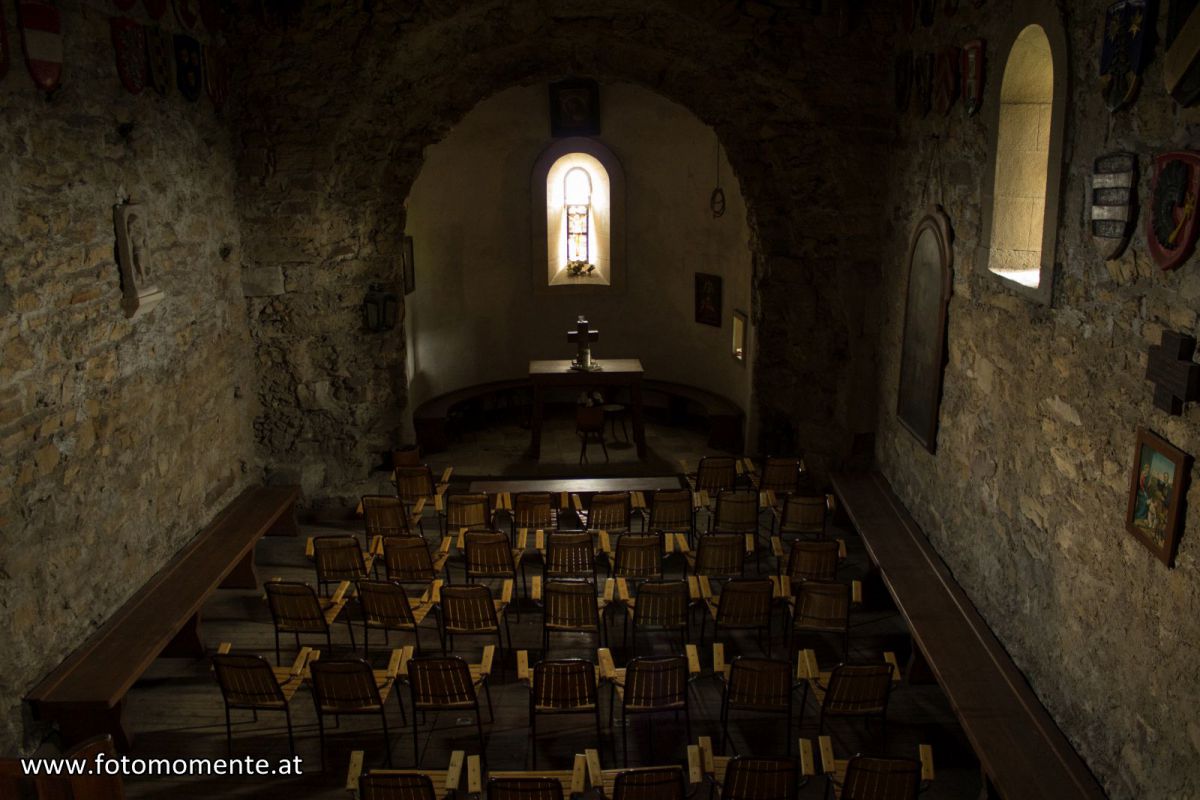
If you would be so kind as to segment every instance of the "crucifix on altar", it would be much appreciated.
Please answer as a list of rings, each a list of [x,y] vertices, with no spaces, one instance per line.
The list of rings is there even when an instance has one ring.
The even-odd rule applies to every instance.
[[[599,330],[590,329],[590,324],[583,314],[578,316],[575,330],[567,332],[568,341],[577,343],[577,359],[571,363],[571,369],[585,371],[596,371],[602,369],[598,364],[593,363],[591,356],[590,343],[598,340]]]

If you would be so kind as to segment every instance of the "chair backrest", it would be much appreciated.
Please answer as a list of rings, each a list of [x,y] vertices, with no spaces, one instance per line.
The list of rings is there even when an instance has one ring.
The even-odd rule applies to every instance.
[[[308,584],[298,582],[268,581],[264,586],[272,618],[278,630],[290,632],[326,632],[328,626],[319,601],[315,592]]]
[[[659,579],[663,576],[664,536],[660,530],[648,533],[623,533],[617,538],[613,568],[613,577],[620,577],[632,579]]]
[[[796,597],[793,623],[795,627],[844,630],[848,628],[851,599],[850,585],[839,582],[805,580],[793,586],[793,593]]]
[[[792,494],[787,497],[784,503],[780,527],[781,531],[786,532],[824,534],[827,505],[827,499],[825,495]]]
[[[594,582],[596,568],[594,548],[594,537],[588,532],[552,532],[547,535],[544,573],[546,577],[590,577]]]
[[[413,536],[390,537],[383,541],[385,569],[388,579],[409,582],[431,582],[436,576],[432,559],[425,541],[420,537]]]
[[[449,495],[445,500],[446,522],[448,530],[467,528],[474,530],[488,529],[490,517],[488,496],[483,493]]]
[[[381,696],[371,666],[361,658],[324,658],[309,662],[313,695],[320,712],[338,714],[374,710],[382,706]]]
[[[432,496],[436,492],[432,471],[428,465],[410,466],[395,466],[394,477],[398,497],[406,503],[414,503],[420,499]]]
[[[798,490],[803,461],[799,458],[787,457],[776,457],[768,456],[764,462],[759,482],[759,489],[765,491],[769,490],[780,493],[792,493]]]
[[[786,661],[738,656],[731,662],[728,682],[726,686],[726,697],[729,705],[743,709],[754,709],[768,711],[786,711],[790,706],[793,686],[791,665]]]
[[[689,604],[690,598],[686,582],[681,580],[673,581],[646,581],[638,587],[634,611],[634,626],[643,627],[686,630]]]
[[[893,677],[893,666],[888,663],[861,665],[839,665],[832,670],[822,705],[824,713],[849,715],[882,713],[886,710]]]
[[[745,551],[745,540],[743,534],[717,533],[702,534],[698,539],[694,568],[695,574],[721,578],[730,577],[739,577],[744,574]]]
[[[657,490],[651,497],[650,519],[649,528],[680,532],[691,530],[693,522],[693,509],[691,493],[685,489],[678,490]]]
[[[499,628],[494,601],[490,589],[482,584],[459,584],[451,586],[443,586],[441,590],[441,608],[444,628],[450,633],[485,633],[496,632]]]
[[[614,783],[612,800],[684,800],[687,796],[684,774],[682,768],[675,766],[627,770],[618,773]]]
[[[842,784],[841,800],[915,800],[920,790],[921,778],[921,767],[919,761],[899,758],[881,758],[856,755],[848,761]]]
[[[407,628],[416,624],[411,605],[406,591],[399,582],[364,580],[358,583],[358,597],[365,621],[391,628]]]
[[[489,800],[563,800],[564,795],[561,783],[558,779],[552,778],[520,777],[521,778],[490,778],[487,784],[487,796]]]
[[[794,760],[786,758],[768,758],[744,756],[736,756],[728,761],[720,796],[722,800],[793,800],[797,797],[799,781],[799,771]]]
[[[408,663],[409,678],[414,706],[427,708],[476,706],[477,698],[469,667],[465,660],[457,656],[432,656],[412,658]]]
[[[588,512],[587,525],[589,530],[622,531],[629,530],[631,517],[631,496],[629,492],[599,493],[593,496]]]
[[[711,492],[717,492],[727,489],[732,489],[736,483],[736,458],[727,456],[707,456],[700,459],[696,476],[696,489]]]
[[[839,560],[839,545],[836,540],[811,542],[803,541],[793,541],[789,556],[787,573],[793,582],[809,580],[831,581],[835,579]]]
[[[361,499],[365,530],[368,541],[377,536],[387,537],[392,536],[413,536],[408,524],[408,517],[402,501],[398,497],[387,495],[363,495]]]
[[[314,560],[318,581],[322,583],[346,580],[355,581],[365,578],[367,574],[364,562],[364,555],[359,539],[355,536],[346,534],[316,536],[313,540]]]
[[[627,664],[623,700],[626,710],[666,710],[686,707],[688,695],[687,665],[685,656],[651,656],[634,658]]]
[[[213,655],[213,664],[219,686],[226,703],[231,706],[257,707],[262,706],[280,707],[287,704],[284,695],[270,665],[263,657],[257,655],[225,653]]]
[[[717,496],[713,527],[725,532],[754,533],[758,530],[758,493],[751,491],[722,490]]]
[[[585,631],[599,630],[599,615],[595,585],[585,580],[559,580],[548,580],[543,589],[544,605],[544,626],[551,629]]]
[[[359,778],[359,800],[440,800],[430,776],[419,773],[385,773],[375,774],[369,773]]]
[[[727,582],[720,593],[716,620],[717,624],[726,627],[767,627],[770,622],[773,589],[773,585],[770,579],[736,578]]]
[[[534,529],[547,529],[554,526],[554,517],[552,511],[552,500],[550,492],[524,492],[513,495],[513,516],[516,527]]]
[[[531,703],[534,708],[541,710],[563,710],[595,706],[598,695],[594,664],[590,661],[574,658],[557,660],[544,660],[536,664],[533,671]]]
[[[516,569],[509,537],[503,533],[494,531],[472,531],[465,534],[465,567],[468,576],[479,577],[501,575],[515,577]]]

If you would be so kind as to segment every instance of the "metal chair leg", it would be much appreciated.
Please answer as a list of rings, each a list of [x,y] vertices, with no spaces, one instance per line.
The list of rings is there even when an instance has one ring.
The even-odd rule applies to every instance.
[[[292,721],[290,714],[290,709],[286,704],[284,708],[288,734],[289,749],[292,756],[295,756],[295,749],[293,728]]]
[[[385,742],[385,762],[388,767],[392,766],[391,748],[385,709],[382,705],[380,711],[384,742]]]
[[[231,722],[230,709],[227,702],[225,705],[225,720],[227,735],[227,755],[232,758],[232,739]]]

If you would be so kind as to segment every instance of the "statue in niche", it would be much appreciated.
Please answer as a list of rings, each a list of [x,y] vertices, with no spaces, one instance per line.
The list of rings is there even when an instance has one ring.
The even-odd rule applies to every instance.
[[[163,292],[152,283],[152,270],[148,245],[144,209],[138,204],[119,204],[114,207],[114,219],[117,243],[117,254],[120,270],[123,295],[122,305],[128,319],[136,319],[154,308],[163,298]]]

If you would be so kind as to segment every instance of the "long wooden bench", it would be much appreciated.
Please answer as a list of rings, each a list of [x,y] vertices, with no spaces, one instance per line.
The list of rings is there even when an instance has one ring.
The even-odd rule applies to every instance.
[[[948,699],[982,765],[985,794],[1017,800],[1059,800],[1106,797],[1099,784],[1034,693],[1024,677],[882,475],[877,472],[833,475],[833,487],[846,513],[863,540],[871,560],[908,625],[913,640]]]
[[[123,718],[127,692],[157,657],[202,657],[205,653],[200,631],[201,608],[215,588],[258,588],[253,560],[255,544],[263,535],[297,535],[294,505],[300,494],[298,486],[252,487],[243,492],[122,606],[104,625],[26,695],[36,718],[57,723],[65,747],[99,734],[110,734],[119,749],[127,750],[132,738]]]
[[[706,418],[709,426],[709,446],[740,454],[744,449],[743,425],[744,413],[739,406],[728,399],[713,392],[684,384],[658,380],[644,380],[642,385],[643,397],[649,400],[648,405],[652,405],[654,394],[665,398],[667,407],[674,422],[679,422],[695,409],[699,415]]]
[[[485,403],[507,394],[523,390],[531,390],[529,378],[497,381],[466,387],[431,398],[423,402],[415,409],[413,417],[417,443],[424,454],[443,451],[448,447],[450,435],[448,420],[457,408],[473,402]]]

